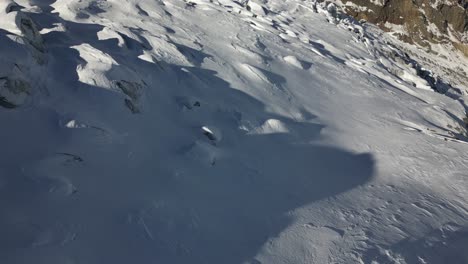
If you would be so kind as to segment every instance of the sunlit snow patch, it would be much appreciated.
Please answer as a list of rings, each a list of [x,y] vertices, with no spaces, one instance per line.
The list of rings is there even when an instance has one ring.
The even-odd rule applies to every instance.
[[[269,119],[263,123],[264,124],[259,127],[258,127],[251,132],[251,134],[274,134],[289,133],[290,131],[282,121],[275,119]]]

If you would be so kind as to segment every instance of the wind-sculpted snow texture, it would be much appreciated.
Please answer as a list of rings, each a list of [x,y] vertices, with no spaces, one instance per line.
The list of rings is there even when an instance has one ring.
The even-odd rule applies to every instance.
[[[466,139],[464,96],[461,92],[451,97],[454,87],[447,87],[442,93],[419,74],[416,62],[411,64],[405,54],[350,19],[338,21],[326,6],[304,1],[281,1],[81,0],[3,0],[0,5],[0,113],[2,148],[0,155],[0,263],[74,264],[137,263],[467,263],[468,225],[468,147]]]

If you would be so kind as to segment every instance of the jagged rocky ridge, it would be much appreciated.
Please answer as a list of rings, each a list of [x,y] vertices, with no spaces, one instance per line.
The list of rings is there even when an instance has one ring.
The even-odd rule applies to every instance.
[[[364,20],[378,25],[383,29],[394,33],[403,40],[410,43],[415,43],[424,47],[431,51],[431,43],[451,43],[454,47],[458,49],[468,56],[468,3],[464,0],[350,0],[341,2],[345,5],[345,11],[356,18]]]

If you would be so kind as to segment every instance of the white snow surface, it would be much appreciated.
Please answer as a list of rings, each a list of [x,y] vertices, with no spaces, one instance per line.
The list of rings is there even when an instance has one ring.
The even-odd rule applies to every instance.
[[[368,30],[350,19],[340,19],[333,8],[315,2],[295,0],[233,1],[227,0],[27,0],[0,0],[0,136],[3,140],[0,155],[0,264],[38,264],[223,263],[227,264],[348,263],[468,263],[468,148],[464,118],[466,107],[464,93],[436,93],[412,65],[403,60],[404,54],[376,29]],[[461,75],[468,71],[464,60],[460,58]]]

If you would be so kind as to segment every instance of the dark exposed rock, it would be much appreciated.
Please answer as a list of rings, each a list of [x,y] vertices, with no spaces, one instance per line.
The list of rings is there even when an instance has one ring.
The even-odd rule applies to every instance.
[[[9,4],[8,4],[5,10],[6,13],[9,13],[21,10],[24,7],[22,6],[21,6],[14,2],[13,2]]]
[[[140,111],[133,101],[129,100],[130,99],[126,99],[124,100],[125,104],[130,111],[134,114],[140,113]]]
[[[18,15],[17,20],[18,27],[21,31],[25,39],[36,49],[40,52],[44,52],[45,51],[44,42],[41,35],[38,30],[36,24],[28,16],[24,15],[21,12],[21,15]]]
[[[4,108],[11,109],[16,108],[17,106],[8,101],[6,98],[0,96],[0,106]]]
[[[25,103],[30,94],[30,85],[24,80],[6,77],[0,77],[0,107],[11,109],[20,106]]]
[[[124,80],[120,80],[122,81],[116,81],[115,84],[122,92],[133,100],[137,100],[140,96],[141,91],[142,87],[140,84],[126,81]]]
[[[139,103],[139,99],[140,99],[143,87],[141,84],[134,82],[130,82],[125,80],[122,80],[118,81],[114,81],[114,86],[123,92],[128,98],[125,99],[125,105],[129,108],[132,113],[137,114],[135,113],[140,113],[140,109],[138,105]]]
[[[465,0],[350,0],[354,5],[346,5],[345,11],[356,18],[365,20],[378,25],[385,30],[391,30],[391,25],[404,26],[406,32],[398,36],[403,40],[410,43],[416,43],[423,46],[429,46],[428,43],[453,43],[455,47],[468,56],[468,2]]]

